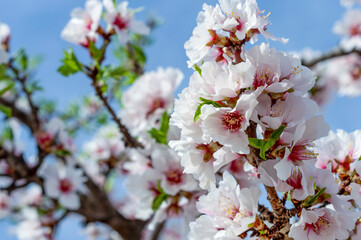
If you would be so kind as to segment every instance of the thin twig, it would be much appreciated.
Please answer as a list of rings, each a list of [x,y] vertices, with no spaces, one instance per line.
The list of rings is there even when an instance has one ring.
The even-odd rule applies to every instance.
[[[159,237],[165,225],[166,221],[164,221],[158,224],[157,225],[153,233],[152,239],[150,240],[158,240]]]
[[[324,54],[319,57],[315,58],[310,61],[308,61],[302,60],[302,65],[307,66],[305,67],[311,68],[315,66],[317,64],[324,61],[335,58],[347,55],[354,53],[359,54],[361,57],[361,50],[359,49],[353,49],[349,51],[346,51],[340,48],[338,48],[338,49],[330,51]]]

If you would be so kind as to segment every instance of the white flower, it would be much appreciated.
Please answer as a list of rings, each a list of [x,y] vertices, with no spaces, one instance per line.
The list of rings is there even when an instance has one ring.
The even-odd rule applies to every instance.
[[[351,7],[353,5],[357,4],[361,4],[361,0],[341,0],[341,4],[346,7]]]
[[[222,56],[223,52],[219,51],[215,48],[212,48],[213,44],[217,44],[218,38],[216,31],[219,29],[216,24],[224,21],[225,17],[220,10],[219,5],[217,5],[214,7],[208,5],[204,3],[203,8],[204,11],[199,13],[197,19],[197,26],[193,29],[193,34],[189,40],[184,45],[186,53],[190,60],[188,62],[188,67],[191,67],[195,64],[199,65],[203,60],[213,60],[220,56]]]
[[[35,208],[26,208],[21,211],[21,217],[23,218],[17,225],[13,230],[13,232],[19,240],[48,240],[50,235],[51,235],[52,230],[50,227],[43,223]]]
[[[10,28],[7,24],[3,23],[0,22],[0,45],[5,46],[9,40],[11,32],[10,34]]]
[[[273,48],[271,49],[268,44],[263,43],[259,46],[256,46],[251,49],[245,54],[245,58],[250,60],[250,61],[257,69],[255,75],[254,74],[253,88],[256,89],[263,86],[265,87],[265,91],[275,93],[281,93],[293,89],[298,95],[303,95],[312,88],[315,82],[315,78],[312,76],[312,72],[307,68],[301,65],[300,59],[294,57],[293,55],[277,51]]]
[[[12,204],[11,205],[12,200],[10,196],[6,193],[2,191],[0,191],[0,219],[2,219],[8,216],[11,210]]]
[[[289,143],[291,145],[285,148],[284,156],[280,162],[275,165],[277,172],[278,177],[282,180],[285,180],[291,175],[293,167],[303,164],[303,161],[315,160],[317,156],[312,149],[314,140],[326,135],[329,130],[329,126],[324,120],[322,116],[315,116],[303,122],[302,122],[289,134],[288,129],[285,130],[284,134],[281,139],[283,144]],[[291,139],[286,139],[289,137]]]
[[[10,29],[8,25],[0,22],[0,65],[2,64],[6,64],[9,60],[9,55],[7,51],[8,47],[8,42],[10,38]]]
[[[203,131],[213,139],[221,144],[230,148],[233,152],[243,154],[249,154],[248,139],[247,134],[244,132],[249,125],[249,121],[252,115],[254,109],[257,104],[257,96],[254,94],[242,94],[238,100],[235,107],[233,109],[228,107],[217,108],[212,105],[203,105],[201,111],[202,127]]]
[[[103,0],[103,3],[106,10],[104,17],[108,24],[114,28],[118,35],[120,42],[125,43],[129,42],[129,31],[139,34],[144,35],[148,35],[150,31],[149,27],[143,22],[135,20],[133,15],[135,11],[128,9],[128,2],[126,1],[119,3],[118,6],[115,6],[112,0]]]
[[[85,178],[82,171],[79,169],[77,169],[70,165],[65,166],[52,164],[45,164],[39,171],[39,175],[44,178],[44,185],[46,193],[49,197],[53,198],[58,199],[61,205],[68,209],[75,210],[80,207],[80,202],[78,192],[82,193],[86,193],[86,188],[84,183],[86,179]]]
[[[125,91],[122,99],[124,106],[120,114],[124,122],[132,131],[136,136],[142,131],[150,129],[156,125],[162,114],[166,111],[171,112],[173,105],[175,91],[178,87],[183,78],[183,75],[180,70],[172,68],[158,68],[158,70],[146,73],[137,79],[135,83]]]
[[[200,212],[212,217],[202,217],[202,219],[212,222],[209,226],[217,226],[217,231],[225,230],[228,235],[235,237],[247,230],[250,224],[254,223],[258,210],[258,202],[261,192],[257,187],[245,188],[241,189],[234,178],[226,171],[223,174],[223,179],[220,183],[218,188],[212,190],[206,195],[200,197],[196,207]],[[191,229],[196,227],[200,220],[197,220],[195,224],[191,225]],[[212,234],[214,235],[215,229],[211,227]]]
[[[326,168],[330,162],[332,167],[331,171],[336,172],[340,167],[344,171],[353,171],[354,168],[357,161],[361,156],[361,131],[357,130],[351,133],[348,133],[343,130],[338,129],[336,133],[332,131],[325,137],[321,138],[315,142],[315,152],[318,153],[317,161],[316,166],[319,168]]]
[[[186,191],[191,192],[197,189],[197,183],[191,175],[183,173],[183,168],[180,163],[179,157],[172,149],[159,146],[155,149],[153,151],[151,156],[154,169],[161,173],[161,180],[160,185],[166,194],[175,195],[182,190]]]
[[[325,208],[319,208],[321,209],[307,210],[303,209],[301,215],[300,220],[296,223],[292,225],[290,229],[289,236],[297,240],[303,240],[307,239],[318,240],[322,240],[326,239],[330,240],[339,239],[346,239],[341,236],[348,236],[348,228],[344,227],[342,223],[338,219],[338,213],[332,210]]]
[[[255,72],[255,67],[251,65],[249,61],[247,62],[243,62],[234,66],[230,65],[227,70],[225,70],[215,62],[206,62],[201,66],[202,76],[196,71],[191,77],[189,87],[194,89],[200,96],[209,100],[218,101],[228,98],[233,98],[237,97],[240,89],[247,88],[252,86],[252,82],[253,76]]]
[[[275,102],[272,103],[272,100],[269,95],[263,94],[258,99],[259,103],[256,110],[260,117],[260,119],[258,122],[266,128],[270,128],[276,130],[282,125],[289,127],[294,127],[303,120],[308,117],[318,113],[319,109],[316,103],[308,98],[304,97],[294,94],[290,94],[284,99],[279,99]]]
[[[89,40],[95,42],[98,36],[96,32],[98,28],[101,15],[102,11],[102,4],[97,0],[87,0],[85,5],[85,9],[78,8],[74,9],[71,13],[71,19],[64,28],[61,33],[61,37],[66,40],[73,43],[82,45],[88,48],[89,44]]]
[[[325,72],[323,77],[326,78],[326,82],[329,79],[334,82],[336,89],[340,95],[353,97],[361,95],[361,57],[357,54],[349,54],[349,55],[331,60],[327,64]]]

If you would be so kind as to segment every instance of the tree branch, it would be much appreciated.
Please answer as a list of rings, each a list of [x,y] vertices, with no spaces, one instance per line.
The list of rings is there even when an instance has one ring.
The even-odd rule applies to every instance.
[[[335,58],[347,55],[354,53],[359,54],[361,57],[361,50],[359,49],[353,49],[349,51],[346,51],[340,48],[333,50],[328,52],[324,54],[319,57],[315,58],[310,61],[308,61],[302,60],[302,65],[307,66],[305,67],[311,68],[315,66],[317,64],[324,61]]]

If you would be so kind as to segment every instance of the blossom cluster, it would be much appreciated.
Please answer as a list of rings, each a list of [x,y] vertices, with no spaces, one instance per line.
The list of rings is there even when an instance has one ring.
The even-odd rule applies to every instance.
[[[67,24],[61,33],[62,38],[72,43],[81,45],[85,47],[89,47],[90,42],[95,43],[100,35],[104,31],[100,24],[102,16],[104,6],[105,10],[103,17],[107,24],[106,32],[109,33],[113,31],[117,33],[120,42],[125,43],[129,42],[129,32],[145,35],[149,34],[150,30],[148,26],[144,22],[135,20],[134,17],[134,10],[128,9],[128,2],[123,2],[117,5],[111,0],[104,0],[101,2],[98,0],[86,0],[85,9],[79,8],[74,9],[71,14],[71,19]]]
[[[339,95],[355,97],[361,95],[361,58],[359,53],[361,49],[361,14],[360,1],[347,1],[345,0],[340,2],[345,6],[348,6],[344,14],[343,19],[336,22],[333,28],[333,32],[341,37],[339,48],[334,50],[336,54],[341,53],[356,52],[352,54],[339,54],[339,56],[326,61],[322,61],[311,69],[318,75],[318,78],[315,87],[310,91],[312,98],[316,100],[320,105],[324,105],[330,98],[332,91],[336,90]],[[319,56],[313,51],[307,58],[304,58],[305,62],[311,62]],[[352,9],[351,6],[355,6]]]
[[[255,1],[240,0],[238,1],[220,1],[220,6],[212,7],[205,4],[197,19],[198,25],[195,29],[191,38],[185,45],[190,60],[189,64],[196,70],[190,79],[189,87],[183,90],[175,104],[175,109],[171,119],[171,124],[181,128],[181,139],[171,141],[170,146],[178,152],[185,173],[192,174],[200,183],[200,187],[208,191],[208,194],[200,197],[197,203],[197,210],[203,214],[191,225],[190,239],[236,239],[241,236],[245,237],[247,232],[263,236],[265,240],[273,236],[272,230],[276,228],[276,222],[271,220],[266,221],[262,213],[257,213],[260,193],[257,184],[264,184],[266,188],[288,193],[288,198],[293,207],[289,217],[295,217],[287,235],[296,239],[346,239],[354,228],[360,214],[352,205],[349,198],[338,192],[339,185],[330,169],[316,169],[320,162],[315,146],[315,140],[328,134],[329,127],[320,115],[317,104],[306,96],[315,83],[315,78],[310,70],[306,67],[293,55],[278,51],[263,43],[247,50],[245,44],[257,33],[264,34],[267,24],[258,9]],[[232,38],[235,34],[238,42],[232,42],[233,55],[207,55],[216,48],[217,44],[224,44],[226,40],[221,41],[216,28],[220,26]],[[235,22],[239,24],[227,29],[223,23]],[[211,32],[218,42],[210,44],[209,39]],[[229,13],[225,15],[220,14],[220,9]],[[225,57],[226,61],[220,61],[219,56]],[[226,44],[220,49],[229,50]],[[288,218],[283,224],[289,224]],[[253,13],[250,18],[247,13]],[[239,163],[242,167],[236,168]]]
[[[322,102],[332,83],[343,95],[356,96],[361,94],[361,62],[359,54],[352,54],[331,60],[324,65],[317,65],[314,69],[319,78],[294,54],[282,52],[272,48],[268,40],[278,40],[285,43],[286,39],[274,37],[269,31],[269,15],[259,9],[256,0],[221,0],[214,6],[204,4],[192,36],[185,44],[189,67],[194,69],[188,85],[174,101],[174,95],[184,77],[180,70],[168,67],[146,72],[134,63],[136,80],[121,92],[122,109],[114,113],[110,102],[113,97],[107,86],[112,71],[121,83],[123,75],[133,75],[122,67],[102,66],[106,48],[115,35],[120,43],[132,48],[132,35],[149,35],[150,29],[146,23],[135,19],[136,10],[128,9],[128,2],[116,3],[111,0],[86,0],[85,9],[77,8],[72,11],[70,20],[61,33],[63,39],[88,49],[94,63],[91,67],[81,63],[72,52],[67,52],[65,62],[90,77],[98,98],[89,97],[76,113],[57,116],[53,112],[47,116],[36,115],[44,109],[34,107],[24,74],[19,77],[26,99],[5,88],[0,95],[1,104],[9,102],[19,119],[10,114],[1,130],[0,139],[0,187],[8,191],[0,191],[0,218],[13,217],[18,223],[13,231],[20,240],[52,240],[58,224],[71,212],[85,216],[87,211],[97,209],[93,201],[97,196],[106,207],[85,217],[85,228],[83,232],[89,239],[122,239],[122,231],[111,229],[119,216],[122,222],[129,221],[129,227],[139,223],[140,239],[153,239],[162,231],[162,239],[243,239],[359,239],[361,230],[361,131],[347,132],[340,130],[333,132],[320,114],[318,103]],[[358,49],[361,33],[361,16],[358,9],[349,9],[343,21],[335,24],[335,32],[345,37],[340,46],[345,49]],[[75,132],[78,128],[99,114],[104,104],[115,122],[111,124],[104,119],[84,142],[82,148],[76,148]],[[9,54],[10,28],[0,22],[0,65],[12,68],[13,75],[18,73]],[[27,157],[22,124],[28,125],[39,154]],[[136,146],[129,144],[126,133],[138,143]],[[128,65],[137,60],[130,51]],[[350,6],[360,1],[344,1],[343,4]],[[99,49],[94,45],[102,38],[103,46]],[[256,44],[260,35],[268,42]],[[262,191],[266,191],[268,203],[263,198]],[[308,52],[309,62],[316,56]]]

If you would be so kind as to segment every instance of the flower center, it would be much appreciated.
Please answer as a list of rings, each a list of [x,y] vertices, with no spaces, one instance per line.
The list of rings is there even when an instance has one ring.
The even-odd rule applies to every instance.
[[[146,112],[146,116],[147,118],[159,108],[165,108],[166,104],[166,102],[161,98],[155,98],[151,104],[147,113]]]
[[[87,28],[90,32],[92,25],[93,21],[90,17],[86,19],[86,30]]]
[[[178,170],[170,170],[165,173],[166,176],[166,180],[171,184],[178,184],[182,182],[182,172]]]
[[[223,146],[216,142],[212,142],[208,144],[198,144],[195,148],[203,152],[203,162],[208,163],[206,162],[213,161],[214,159],[213,154]]]
[[[222,125],[230,131],[232,132],[236,132],[240,130],[242,128],[242,124],[245,120],[245,117],[241,115],[237,112],[231,112],[223,114],[222,119]]]
[[[60,184],[59,189],[62,193],[66,194],[68,193],[72,190],[73,186],[70,180],[65,178],[65,179],[60,180]]]
[[[360,79],[361,77],[361,66],[355,66],[351,71],[350,73],[353,81],[356,81]]]
[[[353,25],[349,30],[349,34],[353,37],[361,34],[360,27],[361,29],[360,25],[356,24],[357,25]]]
[[[305,140],[298,143],[292,148],[292,152],[290,154],[288,158],[288,160],[293,162],[293,163],[297,165],[298,162],[301,161],[309,160],[317,158],[317,154],[315,153],[311,150],[308,148],[313,147],[313,145],[312,140]]]
[[[303,189],[302,182],[301,184],[302,178],[302,174],[299,169],[295,170],[294,170],[290,177],[286,180],[286,183],[295,189]]]
[[[312,230],[316,235],[319,235],[322,231],[327,230],[330,226],[330,221],[324,217],[320,217],[317,221],[317,222],[309,224],[310,223],[306,223],[304,229],[305,230],[307,231],[307,236],[308,236],[310,231]]]
[[[117,26],[120,29],[118,30],[122,30],[126,28],[128,24],[126,20],[125,22],[124,18],[123,20],[120,14],[117,14],[117,15],[114,20],[113,23],[113,25]]]
[[[274,73],[270,71],[272,70],[265,68],[267,69],[262,70],[258,70],[255,75],[254,77],[253,88],[256,89],[259,87],[267,85],[266,86],[272,85],[270,84],[274,83]]]

